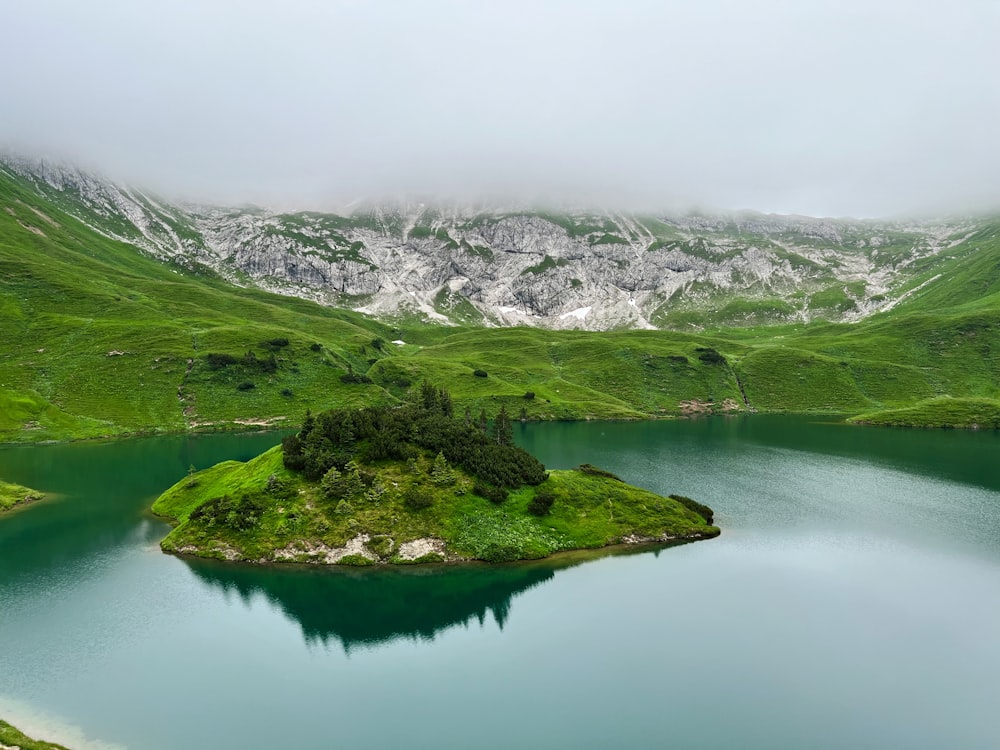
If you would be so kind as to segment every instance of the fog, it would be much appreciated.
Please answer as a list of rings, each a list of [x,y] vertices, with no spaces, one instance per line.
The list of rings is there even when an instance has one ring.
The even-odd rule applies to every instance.
[[[694,207],[856,217],[1000,209],[1000,2],[706,0],[698,2],[544,0],[491,2],[318,0],[140,3],[129,0],[5,2],[0,67],[0,147],[69,160],[176,198],[335,209],[353,200],[405,196],[464,201],[480,197],[640,209]]]

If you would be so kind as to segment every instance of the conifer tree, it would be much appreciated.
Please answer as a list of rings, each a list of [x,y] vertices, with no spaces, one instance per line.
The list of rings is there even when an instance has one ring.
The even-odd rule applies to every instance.
[[[454,483],[455,479],[454,474],[443,453],[439,451],[432,467],[431,473],[432,481],[439,486],[446,486]]]
[[[513,445],[513,432],[512,423],[504,405],[502,405],[494,424],[494,436],[497,443],[501,445]]]

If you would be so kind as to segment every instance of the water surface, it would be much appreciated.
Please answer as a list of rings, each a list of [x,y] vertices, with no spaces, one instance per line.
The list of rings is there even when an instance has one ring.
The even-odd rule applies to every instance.
[[[609,747],[760,748],[987,748],[1000,746],[996,677],[1000,672],[1000,437],[995,433],[882,430],[813,423],[799,417],[760,417],[692,422],[551,424],[524,426],[517,439],[553,469],[591,462],[658,492],[679,492],[711,504],[724,534],[719,539],[657,551],[591,560],[576,555],[522,565],[367,572],[292,568],[248,568],[165,556],[156,547],[167,526],[145,512],[155,495],[187,472],[226,458],[246,459],[278,441],[276,435],[176,437],[0,450],[0,476],[58,496],[0,520],[0,715],[76,731],[77,746],[147,748],[397,747],[402,743],[443,748],[605,748]]]

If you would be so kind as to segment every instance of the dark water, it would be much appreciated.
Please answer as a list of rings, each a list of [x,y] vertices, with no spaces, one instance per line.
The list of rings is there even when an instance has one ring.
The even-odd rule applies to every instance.
[[[0,476],[54,494],[55,498],[0,519],[0,716],[39,730],[50,728],[77,750],[92,747],[165,748],[397,747],[478,748],[994,748],[1000,740],[1000,435],[983,433],[878,430],[811,423],[801,418],[756,416],[750,419],[652,423],[531,425],[518,438],[553,469],[591,462],[653,490],[686,494],[714,506],[722,538],[658,551],[593,559],[575,555],[532,564],[368,572],[285,568],[253,569],[167,557],[155,546],[167,527],[144,512],[156,494],[187,471],[227,458],[246,459],[278,441],[275,435],[169,438],[0,450]]]

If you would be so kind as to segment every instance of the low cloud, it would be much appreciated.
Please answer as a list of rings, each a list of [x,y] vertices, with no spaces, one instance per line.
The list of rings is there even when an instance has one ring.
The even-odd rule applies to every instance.
[[[448,2],[177,2],[156,7],[122,0],[86,3],[38,0],[5,9],[0,143],[16,149],[74,158],[124,180],[194,199],[332,208],[358,198],[409,195],[465,200],[481,197],[642,207],[701,206],[810,214],[863,216],[1000,208],[1000,103],[993,81],[1000,66],[1000,3],[707,1],[703,2]]]

